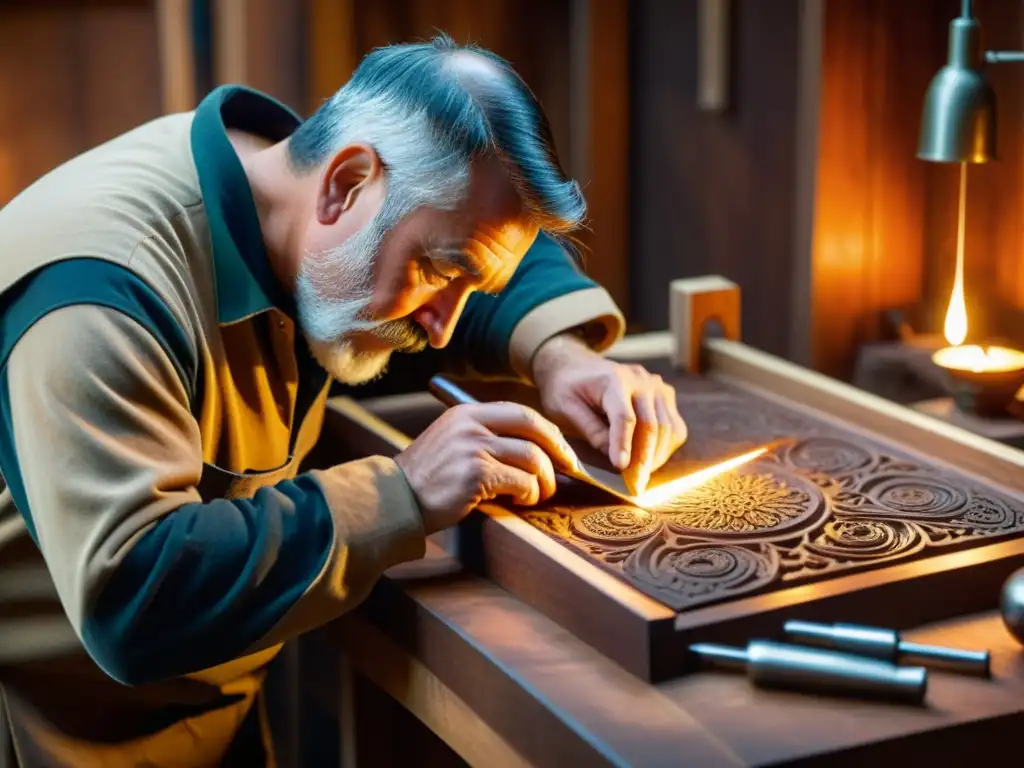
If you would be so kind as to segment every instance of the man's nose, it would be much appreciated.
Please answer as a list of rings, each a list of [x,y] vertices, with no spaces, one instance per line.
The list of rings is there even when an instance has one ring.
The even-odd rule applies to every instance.
[[[465,286],[451,285],[438,293],[413,314],[416,321],[426,330],[431,348],[443,348],[449,343],[470,292]]]

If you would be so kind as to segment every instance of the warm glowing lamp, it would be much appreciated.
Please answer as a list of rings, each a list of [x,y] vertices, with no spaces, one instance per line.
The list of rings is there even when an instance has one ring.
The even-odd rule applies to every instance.
[[[964,235],[963,206],[961,204],[961,219],[959,229],[957,268],[944,325],[944,335],[950,346],[938,350],[932,357],[933,361],[945,371],[950,391],[956,404],[962,409],[986,416],[1002,416],[1024,383],[1024,352],[998,346],[963,345],[967,337],[968,325],[963,280],[963,241]],[[962,178],[961,199],[964,194],[965,174]]]

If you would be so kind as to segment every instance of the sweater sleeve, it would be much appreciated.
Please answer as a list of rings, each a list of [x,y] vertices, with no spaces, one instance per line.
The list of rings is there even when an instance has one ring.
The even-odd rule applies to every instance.
[[[0,470],[47,563],[67,615],[90,655],[110,676],[126,684],[139,684],[207,669],[263,649],[342,614],[363,599],[382,572],[394,564],[421,557],[425,546],[423,526],[412,491],[392,459],[372,457],[301,475],[259,490],[250,498],[202,500],[197,490],[203,467],[199,430],[189,405],[189,380],[195,356],[179,336],[160,332],[159,309],[139,302],[82,300],[48,305],[46,312],[22,312],[7,306],[0,358]],[[139,294],[139,285],[127,285],[125,292]]]
[[[619,340],[626,329],[623,315],[607,291],[579,270],[563,247],[542,231],[525,255],[505,288],[498,295],[472,294],[456,327],[450,347],[448,367],[455,370],[469,370],[484,375],[514,375],[530,379],[533,354],[551,337],[570,330],[578,330],[593,349],[603,351]]]

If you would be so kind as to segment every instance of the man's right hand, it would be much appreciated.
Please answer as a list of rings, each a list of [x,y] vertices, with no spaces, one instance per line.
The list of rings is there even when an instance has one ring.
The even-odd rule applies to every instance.
[[[556,426],[533,409],[510,402],[460,404],[447,410],[396,458],[418,501],[427,534],[455,525],[479,503],[505,495],[519,505],[531,506],[550,497],[555,491],[555,466],[570,468],[578,465],[578,460]]]

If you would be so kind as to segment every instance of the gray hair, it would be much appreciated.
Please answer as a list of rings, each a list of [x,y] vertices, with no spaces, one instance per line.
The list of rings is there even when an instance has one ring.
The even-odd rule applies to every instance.
[[[297,173],[314,172],[340,148],[356,141],[372,145],[385,167],[389,183],[386,203],[378,217],[377,226],[387,226],[422,204],[449,210],[461,203],[468,188],[471,164],[482,157],[501,160],[526,210],[551,236],[567,235],[581,226],[587,208],[578,184],[566,176],[557,157],[546,117],[534,95],[506,61],[483,49],[458,46],[444,35],[426,43],[393,45],[377,49],[365,57],[350,80],[293,133],[288,144],[290,161]]]

